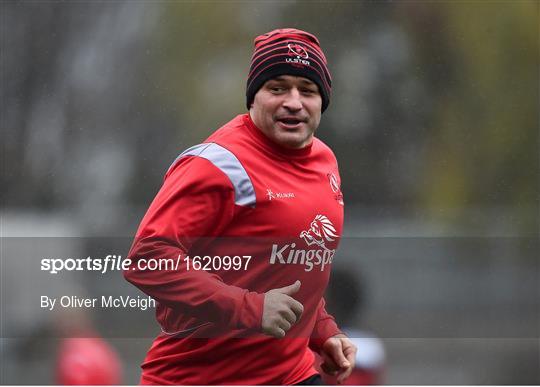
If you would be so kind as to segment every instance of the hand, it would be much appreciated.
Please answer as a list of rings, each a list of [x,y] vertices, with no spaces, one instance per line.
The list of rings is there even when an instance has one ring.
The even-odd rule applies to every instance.
[[[271,290],[265,293],[262,322],[262,332],[267,335],[278,338],[284,337],[286,333],[300,318],[303,312],[303,305],[292,297],[300,289],[301,283],[298,279],[294,284],[281,288]]]
[[[339,334],[328,339],[324,343],[321,351],[321,355],[324,361],[321,365],[322,370],[326,373],[333,376],[337,376],[337,382],[340,384],[349,377],[355,365],[355,358],[357,350],[356,346],[343,334]]]

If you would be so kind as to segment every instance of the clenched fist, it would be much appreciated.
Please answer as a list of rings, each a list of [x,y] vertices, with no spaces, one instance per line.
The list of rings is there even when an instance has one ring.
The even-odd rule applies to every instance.
[[[300,318],[303,312],[303,305],[292,297],[300,289],[301,283],[298,279],[294,284],[281,288],[271,290],[265,293],[262,323],[262,332],[267,335],[278,338],[284,337],[286,333]]]
[[[349,338],[342,334],[339,334],[326,340],[323,346],[320,354],[323,359],[323,363],[321,365],[322,370],[329,375],[336,376],[338,384],[342,384],[350,375],[355,365],[355,360],[357,349],[356,347]]]

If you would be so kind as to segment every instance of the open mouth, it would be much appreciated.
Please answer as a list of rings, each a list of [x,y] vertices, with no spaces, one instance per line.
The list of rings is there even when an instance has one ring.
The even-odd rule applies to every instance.
[[[287,127],[294,128],[298,126],[305,121],[299,118],[291,117],[281,117],[283,118],[278,118],[277,121],[283,126]]]

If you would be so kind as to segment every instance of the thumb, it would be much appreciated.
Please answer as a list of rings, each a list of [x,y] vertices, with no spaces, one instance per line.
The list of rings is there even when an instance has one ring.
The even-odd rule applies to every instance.
[[[332,342],[332,346],[331,344],[327,349],[328,354],[330,355],[332,359],[338,366],[338,367],[345,368],[350,366],[350,363],[345,356],[343,352],[344,349],[341,340],[337,339],[337,341]]]
[[[334,354],[334,359],[335,361],[340,367],[345,368],[350,366],[350,364],[343,352],[343,349],[340,345],[339,351],[336,351]]]
[[[275,288],[276,291],[290,296],[296,293],[297,293],[301,286],[301,283],[298,279],[296,282],[291,285],[284,287],[276,289]]]

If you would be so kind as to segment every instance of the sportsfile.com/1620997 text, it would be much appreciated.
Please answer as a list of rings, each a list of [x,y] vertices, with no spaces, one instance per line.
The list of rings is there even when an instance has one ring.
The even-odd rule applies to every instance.
[[[132,266],[132,260],[128,258],[122,260],[122,256],[110,254],[102,258],[94,258],[89,256],[85,258],[68,258],[64,259],[56,258],[45,258],[41,259],[41,271],[46,271],[52,274],[57,274],[63,271],[96,271],[104,274],[109,271],[148,270],[154,271],[157,270],[178,270],[183,262],[185,270],[204,271],[235,270],[233,271],[246,270],[251,259],[251,256],[188,256],[180,255],[176,258],[141,258],[137,260],[134,266]]]

